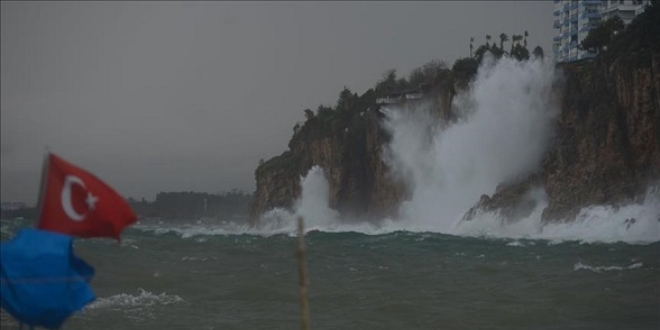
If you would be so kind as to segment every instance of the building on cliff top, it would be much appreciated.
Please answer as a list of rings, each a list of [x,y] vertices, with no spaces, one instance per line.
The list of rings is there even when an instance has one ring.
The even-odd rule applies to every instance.
[[[413,100],[418,100],[423,97],[423,93],[418,90],[409,90],[405,91],[398,92],[390,93],[380,96],[376,99],[376,104],[395,104],[402,103]]]
[[[601,21],[618,15],[623,21],[625,25],[629,25],[633,18],[643,12],[646,6],[650,4],[651,0],[554,0],[555,7],[553,15],[554,17],[554,23],[553,27],[557,30],[557,34],[553,39],[553,53],[556,62],[568,62],[593,57],[597,54],[591,52],[579,50],[577,46],[588,34],[591,29],[597,26]]]

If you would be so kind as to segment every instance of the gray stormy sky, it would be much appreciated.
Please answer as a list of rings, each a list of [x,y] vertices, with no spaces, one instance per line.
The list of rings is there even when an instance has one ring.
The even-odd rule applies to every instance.
[[[253,173],[260,158],[267,159],[285,151],[295,123],[304,119],[303,108],[316,109],[319,104],[333,105],[344,85],[360,94],[373,86],[387,69],[394,68],[401,75],[435,58],[452,64],[455,59],[469,55],[469,37],[475,37],[479,45],[487,35],[530,33],[529,48],[541,45],[547,54],[551,52],[553,1],[505,2],[266,2],[1,2],[1,119],[1,201],[36,202],[42,162],[46,145],[55,153],[99,176],[126,197],[153,199],[158,191],[199,191],[216,192],[236,188],[251,192],[256,188]]]

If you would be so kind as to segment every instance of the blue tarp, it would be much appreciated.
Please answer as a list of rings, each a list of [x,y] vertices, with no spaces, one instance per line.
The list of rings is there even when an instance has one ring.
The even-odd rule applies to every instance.
[[[95,299],[94,293],[88,283],[94,275],[94,269],[84,261],[73,254],[72,237],[52,232],[33,229],[22,229],[11,241],[0,244],[0,306],[19,321],[32,326],[40,326],[57,330],[70,315]]]

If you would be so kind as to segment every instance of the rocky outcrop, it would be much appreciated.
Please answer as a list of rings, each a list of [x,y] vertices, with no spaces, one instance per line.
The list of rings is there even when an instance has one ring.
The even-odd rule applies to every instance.
[[[559,69],[563,72],[563,81],[556,94],[559,99],[559,110],[556,129],[556,139],[545,157],[541,171],[528,180],[501,188],[491,197],[486,196],[465,215],[464,220],[470,220],[480,211],[500,210],[505,213],[520,204],[529,188],[534,185],[543,186],[548,195],[548,205],[543,212],[543,221],[571,220],[582,207],[595,204],[619,205],[639,201],[650,184],[658,183],[660,175],[660,46],[657,42],[660,32],[660,19],[655,8],[654,18],[646,17],[647,21],[638,21],[610,45],[611,49],[594,60],[559,65]]]
[[[469,221],[482,211],[498,211],[508,219],[514,220],[529,215],[536,205],[529,193],[533,187],[543,187],[547,194],[548,204],[543,213],[544,221],[571,219],[584,206],[595,204],[617,205],[634,201],[642,196],[651,182],[660,182],[660,42],[660,18],[656,7],[653,14],[642,14],[624,33],[613,40],[608,51],[593,60],[559,65],[564,80],[556,87],[555,96],[559,106],[555,138],[544,158],[541,170],[523,180],[499,187],[493,196],[485,196],[463,217]],[[371,90],[343,110],[321,109],[298,129],[289,143],[289,151],[260,165],[256,172],[257,189],[250,210],[253,224],[261,213],[275,207],[290,207],[301,194],[300,180],[314,164],[325,168],[330,187],[330,205],[346,218],[370,219],[396,215],[399,204],[406,196],[405,186],[391,177],[383,160],[383,148],[389,138],[381,126],[382,115],[375,104],[375,97]],[[466,83],[447,76],[438,80],[428,89],[439,121],[450,122],[454,119],[450,108],[457,89],[465,88]]]
[[[616,204],[629,202],[633,199],[642,195],[648,183],[658,178],[660,173],[660,54],[648,54],[640,53],[618,58],[612,62],[601,60],[580,64],[566,65],[562,67],[566,77],[558,120],[558,138],[545,160],[542,174],[550,202],[543,216],[546,220],[570,218],[583,206],[594,204]]]
[[[372,219],[394,214],[404,193],[403,184],[395,180],[388,174],[387,166],[383,162],[383,148],[388,138],[380,124],[382,115],[373,102],[365,102],[363,107],[356,105],[345,114],[328,112],[333,110],[326,110],[309,119],[305,123],[294,135],[289,144],[289,150],[259,166],[255,173],[257,187],[250,210],[251,223],[256,223],[260,214],[275,207],[291,208],[294,202],[301,194],[300,182],[312,166],[319,165],[324,169],[329,183],[329,206],[339,211],[343,218],[352,219]]]
[[[536,173],[519,182],[510,184],[505,186],[500,185],[496,190],[492,197],[485,194],[481,196],[479,201],[463,216],[462,221],[468,221],[478,217],[482,212],[497,212],[505,219],[514,222],[529,216],[534,210],[539,202],[538,198],[532,193],[534,189],[538,189],[542,187],[541,178]]]
[[[306,110],[307,119],[302,126],[296,128],[288,146],[288,151],[261,164],[254,173],[257,185],[250,208],[250,222],[255,225],[262,213],[276,207],[291,208],[301,194],[300,182],[312,166],[318,165],[324,169],[329,183],[329,206],[339,212],[343,219],[354,220],[370,220],[396,216],[401,202],[406,196],[407,192],[403,183],[393,177],[384,161],[384,152],[390,137],[381,124],[384,117],[380,106],[376,104],[376,93],[372,89],[358,97],[345,90],[340,95],[340,99],[335,109],[320,107],[315,114]],[[452,120],[451,108],[452,100],[455,94],[455,86],[467,86],[465,79],[454,78],[451,70],[445,69],[439,73],[423,91],[424,96],[422,100],[407,101],[400,105],[404,109],[412,109],[417,102],[427,102],[433,105],[432,112],[438,120],[445,122]]]

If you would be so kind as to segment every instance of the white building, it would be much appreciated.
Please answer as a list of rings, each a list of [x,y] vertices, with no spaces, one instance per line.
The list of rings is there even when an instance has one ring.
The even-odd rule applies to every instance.
[[[650,4],[651,0],[554,0],[555,5],[554,16],[554,27],[558,32],[553,41],[553,54],[557,62],[567,62],[587,58],[594,57],[595,53],[579,50],[577,46],[588,34],[589,30],[595,27],[602,21],[614,16],[618,16],[624,21],[625,25],[629,24],[635,16],[643,12],[646,5]]]
[[[422,91],[414,90],[401,91],[403,92],[392,93],[380,96],[376,99],[376,104],[395,104],[413,100],[418,100],[422,99],[423,95]]]

